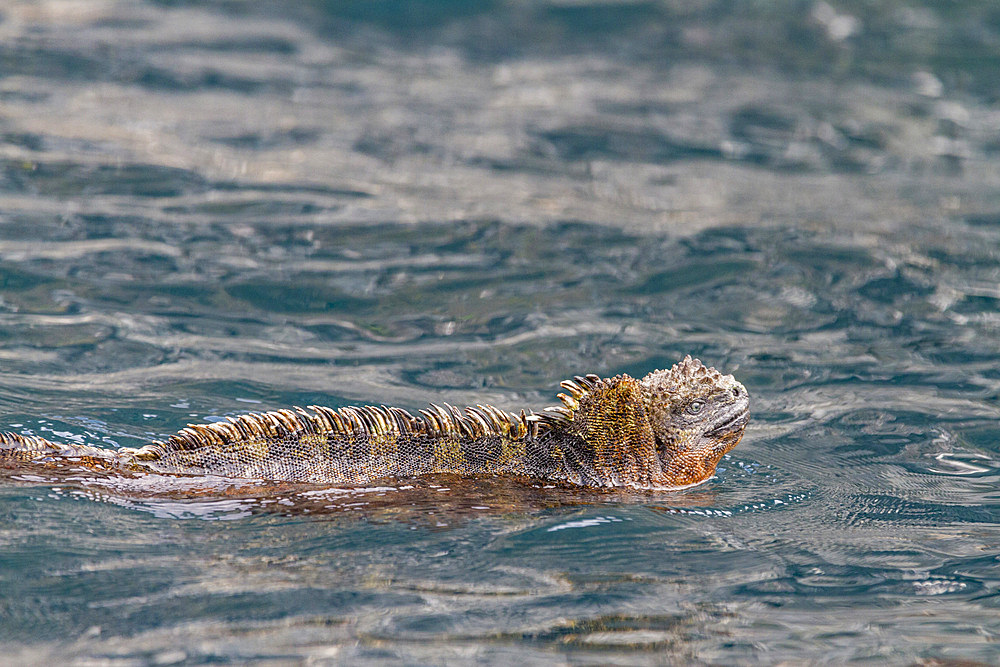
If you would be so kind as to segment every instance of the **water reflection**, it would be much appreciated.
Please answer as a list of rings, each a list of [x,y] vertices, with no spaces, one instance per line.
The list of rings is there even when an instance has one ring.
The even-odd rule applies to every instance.
[[[0,472],[7,483],[50,486],[57,496],[99,501],[148,512],[160,518],[199,518],[211,520],[240,518],[255,514],[276,514],[281,516],[322,515],[345,515],[369,521],[394,520],[444,526],[482,516],[506,515],[531,516],[552,509],[587,508],[619,504],[644,504],[665,512],[730,516],[733,510],[714,508],[716,480],[681,492],[651,492],[614,489],[590,489],[533,480],[485,477],[465,478],[452,475],[437,475],[401,480],[387,479],[378,484],[360,487],[338,487],[234,479],[207,475],[193,476],[119,473],[86,469],[69,461],[20,465]],[[777,498],[735,510],[767,509],[787,502]],[[751,468],[741,465],[744,474]]]

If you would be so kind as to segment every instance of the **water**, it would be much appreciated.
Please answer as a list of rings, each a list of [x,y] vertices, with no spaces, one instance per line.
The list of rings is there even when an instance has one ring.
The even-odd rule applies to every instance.
[[[674,494],[568,492],[503,482],[426,481],[362,490],[287,488],[237,494],[211,478],[182,489],[159,480],[2,482],[0,495],[0,662],[102,664],[604,664],[997,661],[1000,536],[1000,117],[996,76],[1000,15],[991,3],[919,2],[720,4],[545,2],[302,3],[276,10],[226,2],[50,2],[7,2],[0,13],[0,427],[64,440],[132,447],[196,421],[287,405],[385,403],[417,410],[429,401],[539,408],[553,403],[558,380],[580,373],[641,375],[690,353],[737,376],[751,391],[755,421],[712,482]]]

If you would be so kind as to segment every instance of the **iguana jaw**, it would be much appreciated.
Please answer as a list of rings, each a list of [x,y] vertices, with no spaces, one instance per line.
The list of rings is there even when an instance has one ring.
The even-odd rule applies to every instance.
[[[737,432],[742,433],[750,419],[749,405],[749,401],[745,399],[735,404],[716,422],[718,425],[712,427],[704,433],[704,437],[711,440],[715,440]]]
[[[719,399],[719,403],[710,418],[700,439],[698,449],[705,452],[707,456],[717,456],[716,461],[738,444],[750,419],[749,401],[747,391],[737,382],[732,388]]]

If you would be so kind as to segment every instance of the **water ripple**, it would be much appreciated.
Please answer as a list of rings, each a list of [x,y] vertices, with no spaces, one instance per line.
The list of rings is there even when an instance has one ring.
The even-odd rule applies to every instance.
[[[29,664],[92,662],[545,663],[996,662],[1000,460],[1000,216],[997,203],[996,12],[988,3],[805,3],[679,8],[669,3],[508,2],[298,3],[276,9],[225,2],[8,2],[0,24],[0,398],[5,428],[111,447],[139,445],[195,421],[296,404],[492,403],[507,409],[550,405],[560,380],[578,373],[642,375],[690,353],[736,374],[752,394],[754,419],[744,440],[707,484],[672,494],[599,493],[489,480],[417,480],[364,489],[253,487],[214,478],[103,477],[76,470],[0,471],[0,636],[8,661]]]

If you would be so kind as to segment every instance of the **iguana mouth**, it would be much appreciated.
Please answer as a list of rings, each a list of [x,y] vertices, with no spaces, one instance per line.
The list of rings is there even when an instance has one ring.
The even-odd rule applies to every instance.
[[[750,419],[750,413],[748,408],[745,408],[724,422],[705,433],[705,436],[710,438],[734,431],[741,430],[746,426]]]

